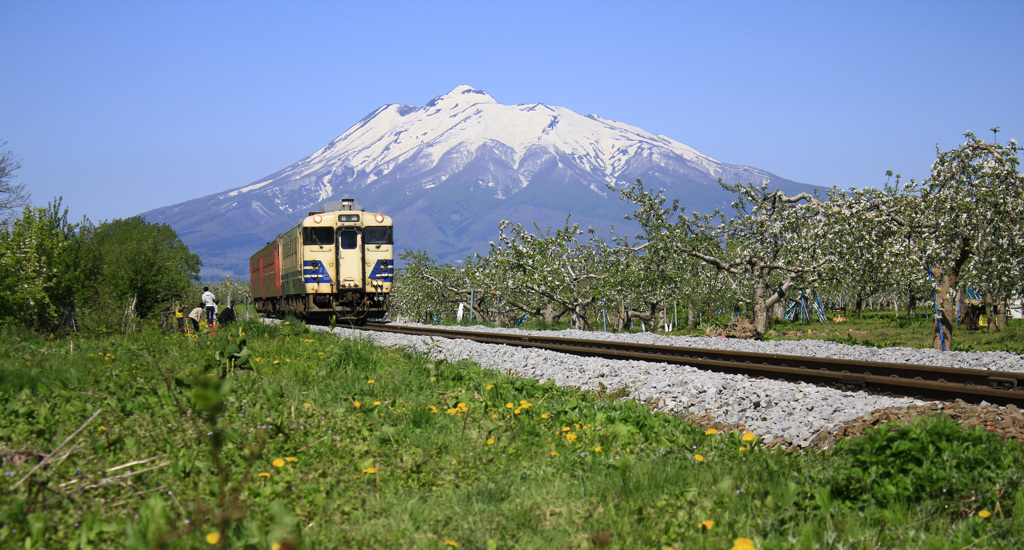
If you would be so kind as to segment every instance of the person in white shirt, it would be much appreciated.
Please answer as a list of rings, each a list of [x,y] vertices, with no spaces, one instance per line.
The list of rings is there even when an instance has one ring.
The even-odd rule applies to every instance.
[[[207,318],[207,324],[212,327],[215,323],[215,319],[217,311],[216,299],[213,293],[209,289],[209,287],[204,287],[204,291],[201,297],[201,299],[205,307]]]

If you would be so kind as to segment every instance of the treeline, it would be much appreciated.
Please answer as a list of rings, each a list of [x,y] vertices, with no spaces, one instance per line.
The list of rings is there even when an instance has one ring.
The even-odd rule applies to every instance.
[[[130,332],[141,321],[167,309],[172,300],[188,295],[197,281],[201,262],[166,224],[150,224],[139,216],[94,224],[86,220],[78,224],[68,221],[68,212],[58,199],[43,207],[25,206],[20,216],[6,221],[0,227],[0,324],[18,326],[45,333],[86,330],[92,332]]]
[[[460,306],[478,318],[507,326],[529,314],[550,322],[566,317],[575,328],[587,328],[601,310],[603,322],[620,331],[636,318],[659,326],[679,317],[680,304],[690,327],[718,312],[739,312],[750,319],[757,335],[766,334],[771,321],[796,294],[813,292],[833,304],[848,304],[856,314],[867,300],[891,302],[913,314],[917,303],[929,302],[936,320],[933,346],[949,350],[958,303],[969,293],[983,297],[998,323],[1005,323],[1006,303],[1024,289],[1024,181],[1018,171],[1018,143],[985,142],[968,132],[965,143],[950,151],[939,151],[930,176],[925,181],[904,183],[890,172],[882,188],[842,190],[833,187],[817,197],[806,193],[791,197],[760,184],[722,185],[737,195],[730,212],[687,213],[677,200],[668,204],[661,191],[648,191],[640,181],[618,193],[634,210],[628,217],[641,227],[640,234],[601,239],[567,220],[564,227],[553,232],[501,222],[498,239],[486,254],[476,254],[459,263],[438,264],[422,251],[404,253],[405,267],[396,275],[393,315],[424,322],[453,317]]]

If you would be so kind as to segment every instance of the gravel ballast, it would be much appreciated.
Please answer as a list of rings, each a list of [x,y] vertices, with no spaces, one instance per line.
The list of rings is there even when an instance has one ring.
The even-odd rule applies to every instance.
[[[855,435],[866,425],[916,416],[926,411],[945,412],[959,418],[982,418],[975,422],[1014,438],[1003,427],[1019,432],[1024,423],[1024,415],[1014,407],[977,406],[960,403],[926,403],[917,399],[880,396],[816,386],[705,371],[687,366],[575,356],[543,350],[479,343],[471,341],[335,328],[333,332],[344,338],[367,338],[382,346],[402,347],[452,362],[468,358],[485,368],[586,390],[627,391],[627,398],[646,402],[659,411],[689,415],[695,422],[750,430],[770,444],[791,448],[829,447],[836,437]],[[569,330],[541,332],[476,326],[461,329],[605,340],[629,341],[664,345],[891,362],[1024,372],[1024,356],[1005,352],[943,352],[905,348],[872,348],[815,340],[789,341],[759,341],[704,337],[669,336],[650,333],[628,334]],[[330,329],[310,326],[316,331]]]

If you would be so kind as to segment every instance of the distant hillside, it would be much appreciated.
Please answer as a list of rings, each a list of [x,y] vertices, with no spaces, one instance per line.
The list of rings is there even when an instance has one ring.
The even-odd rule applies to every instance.
[[[383,105],[314,154],[251,184],[144,213],[146,220],[170,224],[189,247],[203,258],[203,277],[228,276],[247,278],[247,258],[257,249],[324,201],[353,197],[369,210],[384,212],[395,219],[396,246],[400,249],[424,249],[441,262],[461,259],[475,252],[486,253],[488,241],[496,240],[499,220],[561,227],[568,213],[583,227],[626,229],[627,208],[606,185],[622,188],[640,177],[649,189],[665,188],[667,197],[680,199],[689,211],[710,212],[716,208],[727,208],[734,198],[722,190],[717,181],[768,183],[789,193],[814,190],[814,186],[793,182],[754,168],[723,163],[670,138],[651,134],[626,124],[542,104],[502,105],[484,91],[462,85],[419,108],[405,105]]]

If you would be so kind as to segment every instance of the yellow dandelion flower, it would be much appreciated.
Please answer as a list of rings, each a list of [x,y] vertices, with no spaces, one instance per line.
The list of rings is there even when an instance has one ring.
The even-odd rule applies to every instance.
[[[543,413],[541,416],[542,419],[548,419],[549,417],[550,416],[546,413]]]
[[[373,405],[376,406],[380,406],[381,404],[381,402],[379,401],[374,401]]]
[[[258,476],[263,478],[267,478],[271,477],[271,474],[268,472],[259,472]]]
[[[456,408],[464,412],[468,411],[468,406],[463,402],[459,402],[461,403],[458,403]]]
[[[990,512],[986,510],[982,510],[978,512],[978,516],[982,518],[987,518],[991,516]]]
[[[754,440],[756,437],[752,432],[747,432],[742,435],[742,441],[746,442],[750,442]]]
[[[497,419],[498,417],[498,415],[496,414],[492,414],[492,418]]]
[[[706,530],[710,530],[714,527],[714,522],[710,520],[706,520],[706,521],[701,522],[700,526],[704,529]]]
[[[438,412],[437,407],[432,405],[430,406],[429,407],[429,411],[432,413],[437,414]]]
[[[555,457],[559,454],[555,451],[552,451],[548,454],[552,457]]]
[[[444,543],[446,547],[447,546],[451,547],[458,548],[459,546],[457,542],[453,540],[447,539]]]
[[[600,446],[596,446],[594,450],[598,453],[602,452],[602,447]]]
[[[522,410],[519,408],[517,408],[513,411],[515,415],[517,415],[521,414]]]
[[[493,438],[489,438],[486,442],[487,445],[492,445],[495,443],[495,439]]]
[[[374,467],[370,467],[363,470],[362,471],[363,473],[368,474],[376,474],[378,470]]]
[[[742,446],[737,449],[741,452],[747,451],[749,450],[748,446]]]
[[[494,387],[494,385],[492,384],[488,384],[486,387],[487,390],[493,389]]]
[[[272,461],[272,465],[275,467],[279,468],[284,466],[285,465],[285,461],[281,458],[277,458]]]
[[[436,377],[430,377],[430,381],[433,382],[437,381],[436,380]]]
[[[279,364],[280,362],[280,360],[275,360],[274,359],[273,364]]]
[[[370,379],[366,381],[368,382],[366,383],[370,384],[374,384],[376,380]]]
[[[290,362],[290,358],[286,358],[285,360],[286,362]]]
[[[297,460],[297,458],[292,456],[287,456],[286,458],[285,456],[285,461],[290,462],[296,462]]]
[[[358,409],[361,407],[361,403],[357,401],[354,401],[353,404],[354,408]]]
[[[699,462],[701,462],[704,460],[704,456],[700,454],[696,454],[695,456],[694,454],[694,459]]]
[[[566,438],[567,442],[572,443],[577,439],[577,437],[575,433],[570,432],[566,434]]]
[[[291,323],[286,321],[284,324],[284,325],[288,325]]]
[[[506,403],[505,407],[508,409],[512,409],[516,406],[513,403],[509,402],[510,403]]]
[[[220,541],[221,535],[217,532],[211,532],[206,535],[205,539],[208,544],[215,545]]]
[[[714,428],[709,428],[704,432],[706,436],[707,435],[713,435],[718,433],[718,430]]]
[[[282,547],[280,543],[276,542],[273,542],[271,546],[271,550],[281,550]]]
[[[306,408],[310,408],[311,407],[311,403],[307,402],[302,405]]]
[[[563,432],[569,432],[570,430],[570,428],[568,427],[562,427],[561,430]]]
[[[731,550],[756,550],[753,540],[743,537],[741,537],[734,540],[734,544]]]
[[[256,357],[255,360],[256,362],[260,362],[261,361],[261,357]]]

